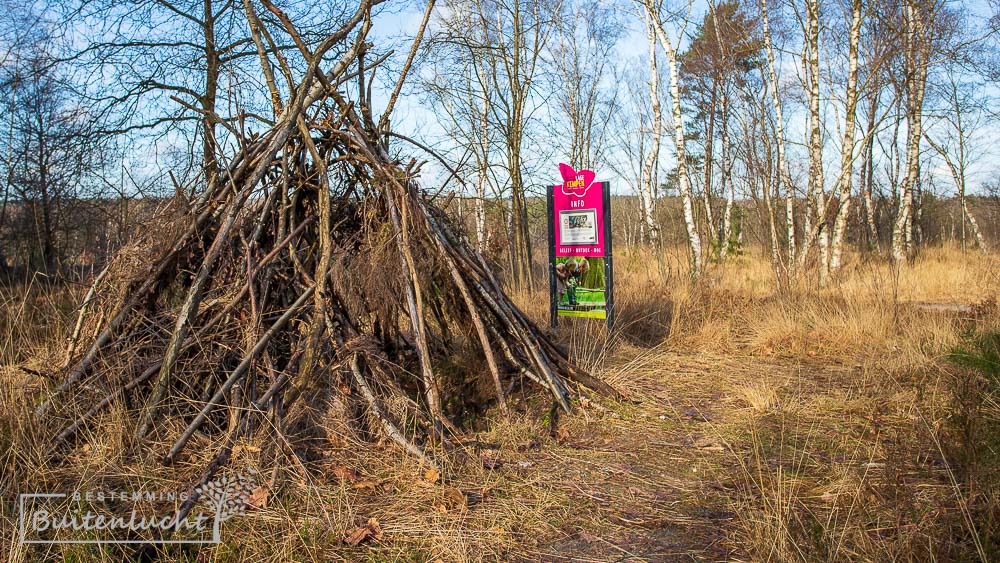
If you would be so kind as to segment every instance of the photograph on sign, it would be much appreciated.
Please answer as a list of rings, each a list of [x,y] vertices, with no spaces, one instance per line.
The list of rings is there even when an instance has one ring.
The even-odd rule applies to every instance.
[[[595,318],[604,319],[607,315],[605,266],[603,258],[571,257],[558,257],[556,260],[555,273],[557,308],[559,316]]]
[[[598,225],[596,209],[583,209],[581,210],[563,210],[559,212],[560,218],[559,245],[586,244],[593,245],[598,243]]]

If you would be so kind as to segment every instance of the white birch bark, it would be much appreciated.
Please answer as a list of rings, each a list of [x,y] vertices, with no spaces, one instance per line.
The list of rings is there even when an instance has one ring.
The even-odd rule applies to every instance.
[[[868,227],[871,243],[874,247],[876,252],[881,252],[881,245],[879,239],[878,230],[875,218],[875,212],[871,189],[871,172],[868,173],[869,178],[866,183],[867,187],[864,193],[865,204],[866,220]]]
[[[721,247],[721,257],[726,258],[731,250],[732,226],[732,212],[735,201],[735,192],[731,177],[730,142],[728,131],[728,95],[723,89],[722,98],[722,121],[721,140],[722,144],[721,157],[722,187],[726,193],[726,204],[723,219],[723,239]]]
[[[854,141],[856,117],[858,62],[858,49],[862,19],[862,0],[853,0],[851,26],[849,42],[849,68],[846,98],[846,108],[844,138],[842,147],[839,198],[839,206],[835,220],[829,269],[831,274],[835,273],[840,269],[843,243],[851,201]]]
[[[869,246],[874,248],[876,252],[881,253],[881,247],[875,217],[875,210],[872,195],[872,189],[874,178],[874,143],[875,115],[878,103],[878,91],[873,92],[868,119],[867,133],[868,137],[864,144],[862,171],[863,193],[865,208],[865,217],[867,224],[869,236]]]
[[[941,146],[925,134],[925,138],[930,146],[942,157],[948,167],[959,194],[963,218],[963,234],[964,232],[964,221],[968,221],[972,229],[974,237],[980,250],[984,254],[988,254],[988,247],[975,219],[968,210],[966,192],[964,153],[964,141],[962,137],[961,125],[959,125],[959,153],[957,161]],[[963,250],[965,241],[963,237]]]
[[[799,254],[799,267],[803,268],[814,240],[818,238],[821,257],[820,279],[825,279],[829,262],[829,233],[825,227],[826,201],[823,173],[820,105],[819,66],[819,7],[818,0],[806,0],[807,23],[804,60],[805,66],[809,112],[809,137],[808,141],[809,159],[809,183],[807,199],[808,204],[806,233]],[[812,225],[813,220],[817,221],[814,229]]]
[[[961,200],[963,214],[970,224],[972,228],[974,236],[981,251],[984,255],[989,253],[989,249],[976,220],[969,210],[967,203],[967,199],[963,193]]]
[[[794,258],[796,254],[796,242],[794,216],[794,195],[785,157],[785,139],[783,125],[782,108],[778,90],[778,83],[775,59],[768,18],[767,0],[760,0],[761,16],[761,21],[763,28],[763,35],[768,61],[768,74],[769,88],[775,113],[776,144],[778,163],[778,189],[774,191],[777,197],[783,189],[785,196],[786,209],[787,247],[787,270],[790,277],[794,271]]]
[[[650,74],[648,87],[653,117],[651,136],[652,146],[645,158],[641,175],[642,176],[640,194],[644,226],[651,242],[655,242],[658,236],[658,230],[655,219],[656,190],[658,162],[662,131],[662,113],[659,94],[659,75],[656,51],[656,40],[652,18],[647,13],[645,18],[647,38],[649,45],[649,70]]]
[[[659,41],[666,54],[669,68],[671,103],[675,134],[675,142],[677,157],[677,175],[679,192],[681,196],[690,249],[692,256],[691,268],[694,276],[700,275],[702,267],[702,252],[700,236],[695,221],[689,174],[687,167],[683,119],[680,102],[680,92],[677,53],[666,34],[656,9],[652,0],[646,0],[645,6],[648,17],[654,24],[654,30]],[[692,2],[689,0],[683,25],[686,25],[691,12]]]
[[[893,230],[892,247],[893,260],[902,261],[908,257],[912,246],[912,224],[913,189],[919,175],[919,152],[922,135],[922,110],[927,72],[927,56],[929,48],[923,16],[911,1],[905,7],[904,27],[905,31],[904,47],[907,81],[906,85],[907,97],[907,148],[905,177],[900,188],[899,204]]]
[[[478,249],[482,252],[488,244],[486,226],[486,211],[485,207],[487,176],[489,172],[487,163],[489,149],[488,126],[489,106],[490,100],[484,88],[482,99],[481,112],[479,116],[480,126],[479,150],[482,151],[476,188],[475,219],[476,225],[476,238]],[[481,77],[481,83],[486,84]]]

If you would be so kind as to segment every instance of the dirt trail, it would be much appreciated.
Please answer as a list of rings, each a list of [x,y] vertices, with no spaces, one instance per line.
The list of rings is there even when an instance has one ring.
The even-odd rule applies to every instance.
[[[659,561],[748,559],[741,542],[747,532],[737,517],[737,511],[768,504],[768,474],[792,476],[783,484],[793,496],[822,497],[820,511],[837,501],[838,492],[816,492],[815,487],[829,482],[828,475],[884,465],[884,459],[864,457],[878,448],[879,438],[870,432],[878,392],[862,393],[857,385],[862,367],[753,357],[724,357],[707,354],[654,351],[609,372],[642,399],[637,405],[619,405],[613,410],[592,405],[577,416],[564,418],[562,440],[550,442],[524,459],[537,471],[539,486],[566,493],[574,504],[562,517],[553,518],[553,530],[535,547],[521,554],[524,560]],[[924,487],[944,484],[944,474],[924,467],[908,467],[906,474],[919,475]],[[864,469],[869,483],[892,479]],[[865,444],[855,454],[843,449],[846,443]],[[752,516],[765,523],[772,518],[766,512]],[[756,482],[758,470],[765,476]]]
[[[735,515],[723,497],[735,479],[733,459],[714,426],[730,415],[721,384],[731,378],[717,358],[658,353],[652,365],[627,365],[620,368],[630,377],[629,386],[643,399],[634,406],[620,405],[614,410],[591,404],[580,415],[563,419],[563,436],[526,458],[543,478],[541,485],[565,492],[573,499],[574,506],[549,539],[524,554],[524,559],[591,561],[642,560],[663,561],[700,559],[725,560],[734,555],[726,540],[726,529]],[[688,384],[693,378],[703,382],[698,386]]]

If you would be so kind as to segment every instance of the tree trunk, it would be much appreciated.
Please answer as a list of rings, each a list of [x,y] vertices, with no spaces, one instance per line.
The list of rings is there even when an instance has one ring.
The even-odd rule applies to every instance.
[[[926,82],[929,44],[926,38],[924,17],[912,3],[908,3],[905,8],[904,26],[905,30],[905,50],[907,106],[906,110],[908,127],[906,165],[905,177],[900,188],[900,194],[892,241],[892,256],[897,262],[906,259],[912,251],[914,186],[918,180],[919,172],[920,143],[922,136],[922,108]]]
[[[203,20],[204,45],[206,60],[206,69],[204,95],[201,101],[202,108],[207,113],[202,117],[203,139],[202,145],[203,153],[203,164],[208,185],[213,185],[215,178],[217,165],[215,155],[215,127],[214,116],[216,109],[216,102],[220,64],[220,57],[216,46],[215,31],[215,15],[212,8],[212,0],[204,0],[204,22]]]
[[[732,228],[732,212],[735,201],[735,193],[731,177],[730,142],[728,131],[728,112],[729,106],[727,93],[723,90],[722,97],[722,123],[721,136],[722,146],[720,164],[721,172],[722,188],[726,193],[726,204],[724,212],[721,247],[721,257],[726,258],[731,250]]]
[[[703,199],[708,227],[707,233],[710,243],[717,235],[717,231],[713,213],[711,200],[712,196],[713,148],[718,81],[713,76],[712,83],[712,90],[705,143],[704,175],[703,192]]]
[[[533,287],[531,250],[525,191],[521,169],[521,158],[520,147],[521,135],[517,134],[512,137],[510,160],[511,166],[511,231],[513,248],[514,284],[518,289],[532,291]]]
[[[702,250],[700,237],[695,220],[689,175],[687,167],[683,118],[680,102],[680,90],[677,54],[666,34],[651,4],[647,2],[646,7],[649,18],[653,21],[656,34],[667,56],[669,68],[671,101],[674,124],[677,159],[677,174],[678,186],[682,201],[684,217],[686,225],[690,250],[692,254],[691,261],[691,267],[692,275],[699,276],[702,269]]]
[[[783,187],[785,195],[786,211],[787,245],[787,268],[789,277],[793,276],[796,251],[796,244],[794,214],[794,195],[785,157],[785,139],[783,128],[782,108],[778,88],[778,81],[776,73],[776,66],[768,19],[767,0],[760,0],[763,35],[768,61],[768,74],[769,88],[775,113],[776,145],[778,164],[778,186]],[[780,190],[776,190],[775,195],[779,194]]]
[[[958,191],[963,218],[962,223],[962,239],[963,251],[965,247],[965,221],[968,220],[979,248],[984,254],[988,253],[988,247],[975,219],[968,210],[966,194],[965,153],[965,147],[960,114],[957,118],[959,133],[959,154],[957,160],[952,158],[942,146],[936,143],[925,133],[924,137],[935,151],[942,157],[948,167]]]
[[[662,131],[662,114],[659,93],[659,75],[656,52],[656,41],[653,22],[647,13],[646,23],[647,27],[647,38],[649,45],[649,70],[650,74],[649,93],[653,117],[651,147],[645,158],[642,171],[642,185],[640,189],[640,195],[643,218],[643,222],[650,241],[655,242],[658,238],[658,229],[655,218],[658,160]]]
[[[819,9],[818,0],[807,0],[807,23],[804,61],[806,73],[809,111],[809,185],[807,199],[806,230],[799,256],[799,267],[804,268],[814,239],[818,239],[820,250],[820,280],[825,280],[828,273],[829,261],[829,233],[826,227],[826,198],[823,174],[820,99],[818,43],[819,35]],[[810,222],[816,221],[815,228]]]
[[[480,148],[475,150],[482,152],[482,156],[476,156],[480,161],[476,189],[475,216],[477,249],[481,252],[485,250],[487,242],[486,219],[486,210],[485,205],[487,176],[489,172],[488,161],[489,145],[488,132],[489,99],[484,89],[480,120]]]
[[[868,119],[868,136],[863,153],[863,164],[862,168],[864,191],[865,217],[869,239],[869,247],[880,253],[881,249],[875,215],[875,211],[872,196],[872,192],[874,177],[874,132],[879,95],[877,90],[873,92]]]
[[[964,216],[968,221],[972,228],[973,233],[981,252],[984,254],[988,254],[989,250],[988,246],[976,220],[969,210],[967,204],[967,199],[964,192],[964,185],[963,188],[963,192],[961,195],[961,203]]]
[[[40,239],[41,259],[40,266],[46,271],[50,270],[54,263],[55,254],[52,225],[50,187],[48,139],[46,137],[47,128],[39,114],[38,121],[39,126],[38,133],[38,181],[41,210],[41,223],[39,231]]]
[[[842,247],[850,208],[853,171],[853,158],[857,97],[858,53],[858,46],[862,21],[862,9],[861,0],[853,0],[849,50],[849,72],[846,97],[846,109],[844,139],[842,147],[839,199],[839,206],[835,221],[831,256],[829,265],[830,273],[835,274],[841,266]]]

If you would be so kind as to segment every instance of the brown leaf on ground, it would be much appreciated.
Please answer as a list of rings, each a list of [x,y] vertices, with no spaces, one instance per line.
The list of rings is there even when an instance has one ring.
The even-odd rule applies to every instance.
[[[498,469],[502,467],[504,463],[498,458],[483,455],[481,457],[484,468],[492,470]]]
[[[562,444],[566,443],[569,438],[569,431],[564,427],[558,429],[556,437],[558,444]]]
[[[533,440],[526,442],[520,444],[516,446],[516,450],[520,452],[531,450],[539,449],[541,445],[540,441],[537,439],[533,439]]]
[[[425,472],[424,477],[425,480],[432,483],[436,483],[440,478],[440,472],[434,468],[430,468]]]
[[[445,506],[452,510],[457,510],[467,508],[468,504],[468,500],[465,494],[459,489],[451,487],[447,487],[444,492],[444,500]]]
[[[381,480],[368,479],[364,479],[354,483],[353,487],[358,490],[369,490],[374,491],[380,486],[382,482]]]
[[[355,482],[361,479],[360,475],[352,469],[343,465],[341,465],[334,468],[332,472],[335,477],[342,481],[346,481]]]
[[[718,442],[709,437],[702,437],[694,441],[694,445],[698,448],[707,451],[716,451],[720,452],[726,449]]]
[[[377,519],[371,518],[365,526],[357,527],[347,532],[345,536],[345,543],[351,547],[355,547],[367,539],[381,540],[383,536],[381,527]]]
[[[258,447],[250,445],[242,445],[242,444],[234,447],[231,454],[233,458],[240,456],[243,452],[254,453],[258,453],[262,450]]]
[[[339,389],[345,396],[349,396],[351,395],[351,391],[350,387],[345,384],[345,383],[341,381],[337,384]]]
[[[266,509],[268,505],[269,495],[269,489],[265,486],[259,486],[252,491],[247,502],[248,506],[257,509]]]

